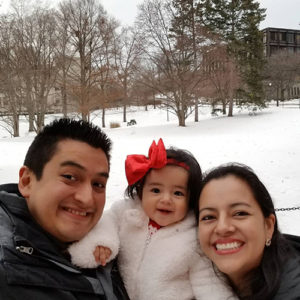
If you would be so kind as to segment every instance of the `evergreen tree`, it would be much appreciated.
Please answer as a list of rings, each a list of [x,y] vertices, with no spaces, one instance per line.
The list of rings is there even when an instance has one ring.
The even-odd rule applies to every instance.
[[[226,43],[229,56],[231,56],[239,67],[246,87],[243,89],[246,96],[247,102],[254,103],[258,105],[263,105],[263,100],[262,71],[264,63],[263,52],[263,45],[262,34],[259,29],[259,25],[265,16],[265,9],[261,9],[258,2],[254,0],[201,0],[203,6],[201,12],[205,20],[207,27],[215,34],[216,34]],[[228,115],[232,115],[232,106],[231,111]]]

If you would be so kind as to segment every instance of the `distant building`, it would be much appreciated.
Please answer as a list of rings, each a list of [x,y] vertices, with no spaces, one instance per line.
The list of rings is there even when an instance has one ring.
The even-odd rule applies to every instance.
[[[290,53],[300,53],[300,30],[289,29],[277,28],[273,28],[269,27],[262,30],[263,34],[264,51],[265,57],[269,57],[273,54],[284,50]]]
[[[286,51],[290,54],[296,54],[300,55],[300,30],[293,29],[277,28],[269,27],[262,30],[263,34],[264,53],[265,57],[269,57],[277,53],[281,52]],[[277,100],[281,93],[281,99],[289,99],[300,98],[300,77],[298,76],[295,81],[281,88],[277,87]],[[272,82],[267,84],[271,87]]]

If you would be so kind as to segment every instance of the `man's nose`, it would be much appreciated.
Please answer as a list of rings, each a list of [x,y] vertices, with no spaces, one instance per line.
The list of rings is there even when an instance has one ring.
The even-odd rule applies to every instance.
[[[91,185],[87,183],[82,183],[78,188],[76,192],[75,193],[75,199],[80,202],[87,206],[91,205],[93,202],[93,190]]]

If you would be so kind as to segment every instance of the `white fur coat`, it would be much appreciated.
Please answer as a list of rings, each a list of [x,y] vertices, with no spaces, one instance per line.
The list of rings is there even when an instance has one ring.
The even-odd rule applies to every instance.
[[[106,246],[112,250],[112,259],[118,254],[118,260],[120,272],[131,300],[172,300],[176,299],[185,300],[197,299],[214,300],[236,299],[221,280],[214,273],[211,262],[201,253],[198,244],[194,217],[191,213],[181,222],[161,228],[151,237],[148,232],[148,219],[141,207],[139,199],[136,200],[125,200],[115,203],[109,211],[105,212],[99,223],[95,227],[86,237],[69,248],[73,263],[81,267],[97,267],[93,254],[94,249],[98,245]]]

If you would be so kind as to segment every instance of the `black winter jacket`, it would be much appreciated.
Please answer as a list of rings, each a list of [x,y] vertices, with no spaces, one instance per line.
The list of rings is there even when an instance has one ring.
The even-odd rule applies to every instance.
[[[298,258],[293,258],[287,261],[285,266],[283,272],[279,289],[276,295],[273,299],[274,300],[300,300],[300,257],[296,257]]]
[[[73,266],[64,252],[61,244],[43,230],[33,219],[29,213],[25,199],[18,194],[17,185],[2,185],[0,188],[0,300],[33,300],[52,300],[56,299],[61,300],[93,300],[97,299],[104,300],[129,300],[121,279],[117,270],[115,263],[110,264],[104,268],[100,267],[92,270],[83,270]],[[2,190],[10,191],[9,193]]]

